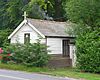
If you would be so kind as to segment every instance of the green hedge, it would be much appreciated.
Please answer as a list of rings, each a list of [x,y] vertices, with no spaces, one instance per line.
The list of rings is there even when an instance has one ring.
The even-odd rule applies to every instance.
[[[77,64],[78,68],[82,70],[83,71],[89,72],[93,72],[100,73],[100,30],[99,29],[95,30],[94,31],[92,30],[87,30],[79,35],[78,36],[76,41],[77,55]]]
[[[17,64],[22,64],[28,66],[32,67],[31,66],[41,67],[46,65],[49,59],[49,57],[47,47],[45,44],[40,44],[39,40],[37,43],[31,44],[17,44],[19,43],[11,45],[7,47],[6,48],[7,51],[12,54],[12,61]]]

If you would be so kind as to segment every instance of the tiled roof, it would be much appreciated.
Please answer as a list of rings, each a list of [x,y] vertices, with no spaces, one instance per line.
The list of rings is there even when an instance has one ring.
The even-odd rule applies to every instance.
[[[51,36],[64,37],[68,37],[69,36],[66,32],[66,28],[67,30],[70,26],[71,28],[71,24],[67,22],[61,22],[51,21],[43,20],[31,19],[29,18],[27,19],[29,23],[30,23],[44,35],[47,36]]]

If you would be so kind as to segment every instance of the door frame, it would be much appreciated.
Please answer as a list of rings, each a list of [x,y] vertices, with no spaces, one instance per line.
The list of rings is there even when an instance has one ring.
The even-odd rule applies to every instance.
[[[69,43],[70,45],[70,40],[68,40],[64,39],[63,41],[62,39],[62,56],[65,57],[69,57],[70,55],[70,47]]]

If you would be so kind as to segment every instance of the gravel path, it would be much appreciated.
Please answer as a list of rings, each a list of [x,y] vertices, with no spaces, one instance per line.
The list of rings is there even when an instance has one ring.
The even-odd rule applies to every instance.
[[[75,79],[68,78],[66,77],[67,78],[57,77],[46,75],[34,73],[30,73],[24,72],[19,71],[7,70],[0,69],[0,80],[77,80]]]

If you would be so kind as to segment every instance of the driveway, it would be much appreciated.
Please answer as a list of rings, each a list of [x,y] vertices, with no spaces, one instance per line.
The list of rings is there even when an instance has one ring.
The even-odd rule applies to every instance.
[[[18,71],[6,70],[4,70],[0,69],[0,80],[74,80],[76,79],[67,78],[57,77],[46,75],[33,73],[30,73]]]

